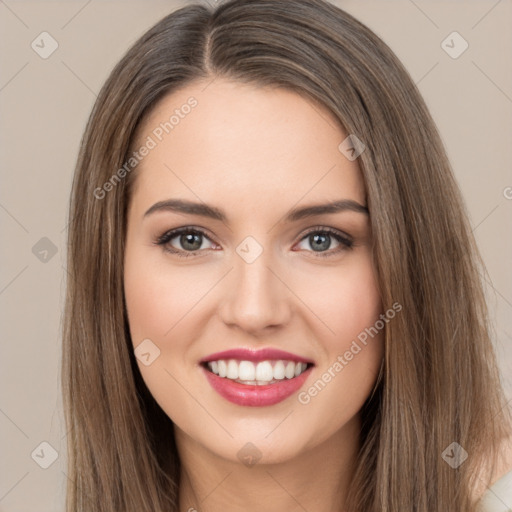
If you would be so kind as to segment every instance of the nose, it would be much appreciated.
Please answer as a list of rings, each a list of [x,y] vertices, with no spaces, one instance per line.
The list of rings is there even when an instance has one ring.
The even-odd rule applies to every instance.
[[[228,282],[223,291],[223,297],[219,305],[218,311],[223,322],[230,327],[237,328],[254,336],[263,335],[268,335],[269,330],[285,325],[289,322],[291,315],[291,294],[283,279],[272,265],[265,251],[254,261],[249,263],[235,254],[234,267],[227,277]]]

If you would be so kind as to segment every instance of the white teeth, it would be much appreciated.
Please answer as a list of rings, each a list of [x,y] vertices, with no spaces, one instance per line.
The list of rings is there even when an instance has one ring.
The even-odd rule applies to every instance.
[[[236,361],[234,360],[229,360],[227,364],[227,373],[226,377],[234,380],[238,379],[238,365]]]
[[[255,379],[256,371],[255,367],[253,363],[249,361],[240,361],[238,368],[238,379],[246,381],[254,381]]]
[[[295,364],[293,361],[289,361],[286,366],[285,371],[285,377],[288,379],[290,379],[294,377],[295,375]]]
[[[207,363],[208,368],[216,375],[250,385],[261,385],[285,379],[290,379],[296,377],[305,371],[307,367],[307,363],[295,363],[294,361],[272,360],[263,361],[256,363],[244,360],[242,361],[232,359],[226,360],[211,361]]]
[[[225,361],[223,360],[219,360],[218,363],[218,373],[220,377],[226,377],[227,373],[227,365]]]
[[[274,366],[273,372],[273,376],[275,379],[280,380],[284,379],[285,375],[285,367],[282,361],[277,361],[277,362]]]
[[[268,381],[272,380],[273,376],[273,371],[271,363],[268,361],[262,361],[257,364],[256,369],[256,380],[261,380]]]

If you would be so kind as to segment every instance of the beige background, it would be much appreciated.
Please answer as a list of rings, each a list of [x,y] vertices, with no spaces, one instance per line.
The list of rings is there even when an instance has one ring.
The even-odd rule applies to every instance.
[[[95,97],[112,66],[145,30],[180,4],[170,1],[88,1],[32,2],[0,0],[0,25],[2,40],[0,76],[1,148],[0,222],[2,245],[0,275],[0,303],[3,326],[0,383],[0,512],[63,511],[65,475],[65,430],[62,420],[59,380],[61,311],[64,296],[66,215],[69,190],[80,137]],[[512,399],[512,143],[512,57],[512,1],[353,1],[336,2],[374,30],[399,56],[420,88],[439,127],[468,206],[474,231],[489,271],[489,298],[496,325],[496,340],[508,395]],[[48,31],[60,46],[48,59],[42,59],[31,47],[31,43],[42,31]],[[458,31],[470,46],[457,60],[450,57],[440,44],[452,31]],[[59,456],[48,469],[42,469],[31,456],[43,440],[51,444]],[[48,238],[58,251],[43,263],[31,250],[44,237]],[[48,460],[49,449],[43,447],[44,457],[35,460]]]

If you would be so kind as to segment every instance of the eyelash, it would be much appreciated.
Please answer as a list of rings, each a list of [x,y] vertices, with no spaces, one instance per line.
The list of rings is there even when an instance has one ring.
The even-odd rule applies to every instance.
[[[209,236],[200,228],[193,228],[188,226],[168,231],[159,236],[153,243],[162,247],[164,251],[183,258],[196,257],[199,250],[193,251],[183,251],[178,249],[170,248],[166,245],[175,237],[184,233],[191,234],[199,234],[211,241]],[[300,240],[301,241],[310,235],[320,233],[324,234],[326,233],[335,238],[342,246],[334,250],[329,250],[321,252],[309,251],[314,253],[319,257],[330,257],[338,254],[339,252],[352,249],[354,244],[353,240],[333,228],[318,226],[308,231]]]

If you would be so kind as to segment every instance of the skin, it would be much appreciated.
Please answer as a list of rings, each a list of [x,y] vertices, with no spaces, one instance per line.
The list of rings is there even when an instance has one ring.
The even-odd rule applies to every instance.
[[[196,82],[163,98],[142,125],[137,138],[141,145],[158,125],[194,96],[199,104],[142,160],[129,206],[125,258],[125,293],[133,348],[149,338],[161,353],[148,367],[137,360],[145,384],[175,426],[175,435],[182,465],[180,488],[180,510],[223,511],[341,511],[353,471],[361,426],[359,411],[374,387],[383,355],[383,334],[382,330],[307,404],[300,404],[296,393],[280,403],[265,407],[238,406],[222,398],[207,382],[198,360],[215,352],[238,347],[253,348],[274,347],[314,360],[316,366],[300,391],[306,390],[349,349],[352,342],[383,313],[371,253],[371,234],[368,214],[352,211],[324,214],[292,222],[283,222],[284,215],[293,208],[348,198],[366,206],[365,188],[357,162],[348,160],[337,147],[347,136],[326,109],[289,90],[253,86],[219,78],[211,82]],[[184,258],[167,252],[154,241],[163,233],[187,225],[208,232],[195,256]],[[173,197],[211,204],[226,212],[227,222],[165,210],[144,217],[144,213],[154,204]],[[307,235],[310,228],[332,228],[350,236],[355,244],[348,250],[332,236],[329,249],[315,249]],[[235,250],[250,235],[264,248],[262,254],[249,265]],[[262,457],[254,466],[245,466],[236,454],[249,441],[256,447]],[[168,245],[187,252],[177,235]]]

